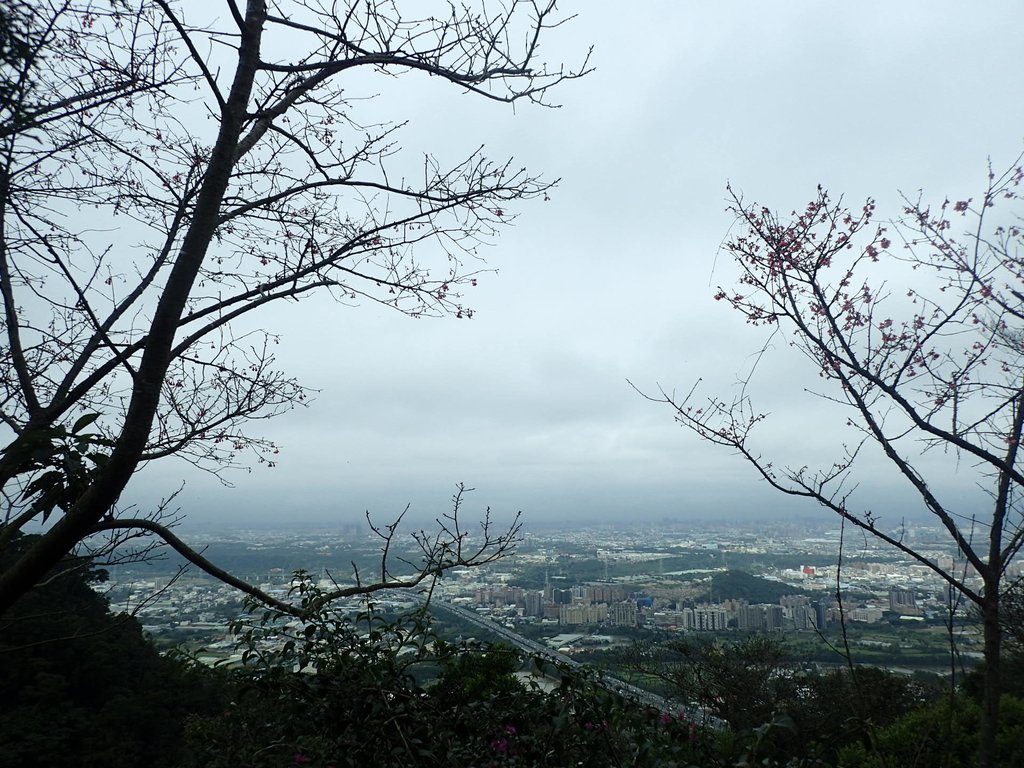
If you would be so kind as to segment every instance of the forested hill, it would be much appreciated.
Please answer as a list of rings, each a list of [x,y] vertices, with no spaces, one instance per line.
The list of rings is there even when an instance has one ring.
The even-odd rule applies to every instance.
[[[716,602],[726,599],[736,599],[745,600],[753,604],[765,603],[777,604],[782,596],[798,594],[807,595],[814,594],[803,589],[760,577],[738,570],[730,570],[715,573],[705,585],[706,591],[700,594],[699,601]]]

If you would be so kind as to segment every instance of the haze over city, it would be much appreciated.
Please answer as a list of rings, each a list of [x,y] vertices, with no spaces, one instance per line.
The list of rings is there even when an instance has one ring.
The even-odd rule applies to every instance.
[[[409,120],[397,138],[413,167],[422,151],[453,161],[482,143],[494,159],[507,158],[559,183],[547,201],[529,201],[509,211],[516,223],[484,248],[478,285],[464,296],[475,317],[414,320],[377,305],[343,306],[323,296],[266,312],[256,322],[281,336],[276,355],[281,368],[318,392],[309,405],[253,428],[281,445],[277,468],[227,473],[232,489],[178,460],[147,467],[126,500],[144,505],[186,483],[176,502],[193,526],[351,523],[368,511],[387,519],[410,503],[412,515],[432,516],[444,511],[458,481],[475,488],[470,505],[506,514],[522,509],[528,521],[816,515],[814,506],[777,496],[740,460],[678,428],[670,411],[644,400],[627,382],[648,393],[669,390],[732,394],[768,336],[712,297],[718,285],[733,283],[732,259],[718,249],[734,221],[725,209],[729,181],[748,199],[782,211],[802,208],[820,184],[854,204],[873,195],[882,219],[899,215],[900,192],[933,200],[977,196],[985,184],[987,159],[1002,169],[1021,153],[1024,106],[1007,83],[1024,68],[1024,52],[1015,37],[1020,10],[1015,2],[839,5],[695,3],[581,4],[578,17],[545,37],[541,59],[578,65],[593,45],[591,75],[551,92],[560,109],[481,103],[423,77],[364,78],[365,93],[381,95],[360,105],[362,121]],[[806,391],[817,383],[814,371],[778,337],[753,379],[759,401],[773,416],[763,428],[763,453],[797,465],[836,456],[843,440],[841,415]],[[859,476],[861,500],[891,522],[922,511],[880,459]],[[973,480],[966,474],[946,477],[970,509]]]

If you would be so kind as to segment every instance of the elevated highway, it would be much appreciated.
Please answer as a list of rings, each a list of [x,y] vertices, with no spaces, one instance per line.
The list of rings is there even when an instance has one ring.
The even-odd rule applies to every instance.
[[[435,598],[430,601],[430,610],[446,612],[499,637],[503,641],[528,653],[573,668],[581,668],[586,665],[548,646],[523,636],[503,625],[466,608]],[[724,723],[695,704],[681,704],[619,679],[609,674],[595,670],[596,676],[604,687],[641,704],[675,716],[682,714],[689,720],[716,728],[724,727]],[[424,602],[422,595],[416,595],[419,601]]]

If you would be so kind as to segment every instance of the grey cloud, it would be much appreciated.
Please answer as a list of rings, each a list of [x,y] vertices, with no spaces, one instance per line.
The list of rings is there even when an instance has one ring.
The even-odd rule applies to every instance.
[[[410,118],[401,140],[408,146],[459,158],[481,142],[494,157],[513,156],[534,171],[564,179],[549,201],[524,205],[514,226],[483,252],[498,274],[485,274],[466,299],[479,311],[475,320],[409,320],[375,306],[341,307],[316,299],[264,316],[265,326],[281,333],[280,364],[321,391],[311,407],[257,427],[284,445],[281,468],[238,477],[238,489],[225,492],[204,476],[188,476],[187,509],[208,517],[275,519],[282,511],[302,519],[355,518],[366,508],[390,512],[409,502],[424,512],[442,510],[457,480],[476,486],[479,503],[524,510],[538,519],[591,519],[614,515],[792,514],[794,502],[776,497],[742,462],[673,426],[670,414],[642,400],[624,383],[627,377],[649,392],[657,384],[683,391],[703,377],[707,391],[731,393],[765,337],[711,299],[714,284],[729,281],[732,269],[718,249],[730,226],[723,186],[730,180],[750,198],[784,210],[804,205],[820,182],[851,200],[877,195],[881,210],[895,211],[898,190],[923,188],[937,198],[983,182],[986,156],[1008,163],[1023,146],[1024,105],[1005,85],[1024,69],[1017,2],[913,5],[873,2],[828,8],[804,4],[580,3],[578,20],[545,43],[548,60],[577,58],[592,41],[597,72],[561,92],[561,110],[503,109],[408,78],[372,83],[383,97],[367,106],[367,118]],[[842,428],[812,429],[807,424],[832,424],[826,405],[805,394],[817,382],[779,338],[755,381],[772,419],[765,427],[765,451],[799,462],[837,453]],[[864,496],[896,511],[912,504],[880,462],[866,477]],[[152,488],[170,486],[183,467],[151,468]]]

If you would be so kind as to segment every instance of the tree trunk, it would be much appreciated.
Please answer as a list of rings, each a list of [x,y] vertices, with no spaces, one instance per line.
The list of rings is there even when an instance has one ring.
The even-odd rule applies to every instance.
[[[999,709],[1001,689],[1000,673],[1001,629],[999,618],[999,585],[986,578],[985,593],[981,606],[983,625],[984,651],[984,667],[982,709],[979,738],[979,768],[996,768],[996,736],[999,724]]]
[[[229,183],[238,144],[259,62],[261,37],[266,16],[266,0],[249,0],[238,50],[238,61],[229,96],[222,110],[220,127],[196,202],[193,215],[151,321],[144,350],[134,376],[132,398],[119,435],[108,462],[93,485],[80,496],[71,509],[21,557],[0,575],[0,616],[80,542],[114,505],[134,473],[144,452],[154,417],[160,400],[161,386],[172,358],[172,347],[179,322],[217,226],[223,198]]]

